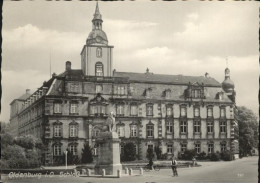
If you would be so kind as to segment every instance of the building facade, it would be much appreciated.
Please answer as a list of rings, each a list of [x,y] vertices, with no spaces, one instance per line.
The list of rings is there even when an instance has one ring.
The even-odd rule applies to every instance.
[[[16,115],[18,120],[18,131],[19,135],[31,134],[42,139],[46,147],[43,153],[43,160],[45,164],[59,164],[62,160],[63,151],[69,149],[74,156],[81,157],[81,150],[87,142],[93,149],[93,154],[97,152],[96,138],[103,128],[103,124],[111,111],[115,114],[116,124],[116,130],[121,140],[121,149],[128,142],[134,142],[138,159],[146,159],[147,148],[159,147],[163,154],[167,154],[169,158],[183,152],[187,149],[195,149],[198,153],[202,152],[209,153],[234,149],[234,130],[236,123],[234,116],[235,104],[235,97],[234,84],[230,79],[230,69],[225,69],[225,79],[222,84],[210,77],[207,73],[203,76],[164,75],[151,73],[148,68],[145,73],[116,72],[113,68],[113,46],[108,45],[108,39],[102,28],[102,18],[97,4],[92,24],[92,29],[81,52],[81,69],[72,69],[70,60],[66,62],[64,72],[58,75],[53,74],[51,79],[43,84],[39,89],[25,99]],[[13,115],[13,102],[10,107]]]

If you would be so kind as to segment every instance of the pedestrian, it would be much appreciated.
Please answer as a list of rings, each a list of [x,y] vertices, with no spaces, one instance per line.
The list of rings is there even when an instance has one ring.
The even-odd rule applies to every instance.
[[[172,157],[171,163],[173,174],[173,176],[178,176],[177,169],[177,161],[175,157]]]
[[[149,161],[149,167],[152,171],[153,169],[153,160],[151,158]]]

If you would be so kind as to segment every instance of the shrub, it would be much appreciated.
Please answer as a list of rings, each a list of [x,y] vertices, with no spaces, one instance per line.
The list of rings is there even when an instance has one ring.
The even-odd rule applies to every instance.
[[[87,144],[85,144],[82,150],[82,154],[80,155],[82,155],[81,162],[84,163],[92,163],[93,161],[93,156],[91,147]]]
[[[204,151],[202,152],[197,155],[197,159],[199,160],[203,160],[207,159],[206,153]]]
[[[211,153],[209,156],[210,160],[213,161],[219,161],[220,159],[220,154],[218,153]]]
[[[234,154],[230,151],[225,151],[220,154],[222,160],[226,161],[230,161],[234,159],[233,158]]]
[[[152,148],[149,148],[148,147],[147,152],[146,156],[148,160],[152,160],[153,159],[155,155],[154,154],[154,150]]]
[[[157,159],[162,159],[162,151],[160,147],[156,146],[155,147],[154,149],[157,157]]]
[[[128,144],[127,142],[124,146],[124,150],[123,154],[121,158],[122,158],[122,161],[134,161],[136,158],[136,152],[134,143],[130,142]]]
[[[182,154],[181,155],[181,159],[186,160],[192,160],[192,158],[196,156],[196,152],[193,148],[193,150],[188,150],[188,149]]]

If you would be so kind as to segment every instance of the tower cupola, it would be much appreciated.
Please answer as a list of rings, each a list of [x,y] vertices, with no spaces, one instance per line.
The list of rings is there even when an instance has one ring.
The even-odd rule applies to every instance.
[[[225,70],[225,79],[222,83],[222,87],[225,92],[230,93],[234,92],[234,88],[235,88],[234,82],[230,79],[230,70],[231,69],[227,68]]]

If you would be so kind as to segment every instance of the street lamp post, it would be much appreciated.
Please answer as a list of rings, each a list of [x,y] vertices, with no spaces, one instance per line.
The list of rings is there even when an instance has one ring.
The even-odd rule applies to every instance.
[[[66,150],[64,151],[65,157],[65,164],[67,170],[67,155],[68,151]]]

